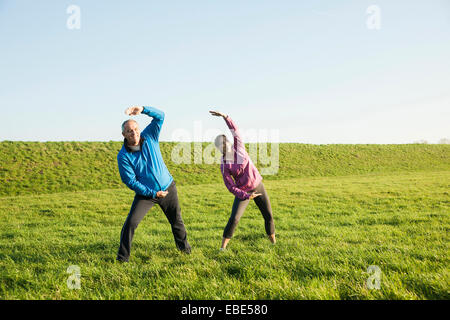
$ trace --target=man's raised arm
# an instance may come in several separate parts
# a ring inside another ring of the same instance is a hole
[[[164,112],[156,108],[148,106],[134,106],[129,108],[125,112],[126,114],[131,116],[134,115],[145,114],[153,118],[152,122],[142,131],[141,135],[147,135],[158,141],[161,128],[164,121],[165,116]]]

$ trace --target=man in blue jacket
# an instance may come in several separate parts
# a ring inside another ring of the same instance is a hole
[[[122,229],[117,260],[128,262],[130,254],[131,245],[135,230],[139,223],[154,204],[158,204],[166,216],[171,226],[177,248],[185,253],[190,253],[191,248],[187,240],[187,233],[181,215],[181,211],[178,199],[176,185],[163,160],[159,145],[159,135],[164,119],[164,112],[152,107],[133,106],[124,111],[128,115],[134,115],[145,114],[153,118],[152,122],[141,132],[136,121],[129,119],[122,124],[122,134],[124,138],[124,143],[117,157],[120,176],[122,181],[132,190],[136,193],[129,213]]]

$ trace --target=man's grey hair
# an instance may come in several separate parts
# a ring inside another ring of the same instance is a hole
[[[125,126],[127,123],[131,121],[137,123],[136,121],[132,119],[129,119],[125,121],[122,123],[121,129],[122,127],[122,132],[124,132]]]

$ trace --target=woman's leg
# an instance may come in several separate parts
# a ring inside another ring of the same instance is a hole
[[[229,241],[233,235],[235,229],[240,219],[249,203],[250,200],[242,200],[236,197],[235,196],[234,202],[232,208],[232,212],[227,224],[224,230],[223,235],[222,246],[221,248],[225,249]]]
[[[255,192],[262,194],[254,199],[255,202],[263,216],[265,223],[265,229],[268,236],[271,242],[274,243],[276,242],[275,237],[275,229],[272,211],[269,197],[266,191],[263,183],[262,182],[256,187]]]
[[[223,237],[222,242],[221,249],[225,249],[227,245],[230,240],[230,238],[227,238]]]

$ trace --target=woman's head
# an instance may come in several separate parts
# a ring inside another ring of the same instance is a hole
[[[216,137],[214,143],[217,149],[223,154],[225,154],[231,152],[232,149],[231,144],[228,140],[225,135],[221,134]]]

